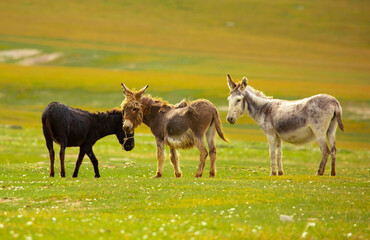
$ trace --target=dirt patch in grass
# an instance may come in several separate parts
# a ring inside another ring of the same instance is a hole
[[[37,55],[41,53],[41,51],[37,49],[12,49],[14,50],[10,50],[0,51],[0,62],[4,62],[10,60],[15,60],[33,56]]]
[[[101,167],[106,168],[113,169],[118,167],[114,165],[113,165],[101,165]]]
[[[81,204],[80,200],[74,199],[76,200],[73,200],[69,198],[64,198],[66,199],[62,199],[54,201],[56,203],[62,203],[72,206],[79,206]]]
[[[34,203],[53,203],[66,205],[71,206],[79,206],[81,203],[81,201],[77,199],[65,198],[61,199],[53,197],[54,198],[51,198],[39,201],[34,201]]]
[[[48,54],[44,54],[28,58],[22,60],[18,62],[18,64],[26,66],[36,65],[39,64],[51,62],[56,60],[62,56],[62,53],[50,53]]]
[[[20,60],[16,63],[21,65],[28,66],[46,63],[54,61],[60,58],[63,54],[59,52],[51,53],[42,53],[40,50],[36,49],[14,49],[10,50],[0,51],[0,62],[7,62],[9,61]]]
[[[14,202],[19,201],[24,199],[22,198],[3,198],[5,199],[0,198],[0,204],[3,203]]]

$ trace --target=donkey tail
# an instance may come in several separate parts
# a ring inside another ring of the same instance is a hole
[[[226,142],[229,143],[229,142],[224,135],[224,133],[222,131],[221,126],[221,122],[219,114],[217,110],[215,108],[215,112],[214,114],[213,119],[215,123],[216,130],[220,138]]]
[[[335,117],[337,121],[339,127],[343,132],[344,130],[344,126],[342,120],[342,109],[338,101],[338,104],[335,110]]]

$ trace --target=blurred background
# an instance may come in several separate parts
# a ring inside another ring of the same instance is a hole
[[[287,99],[298,99],[321,93],[329,93],[342,103],[346,133],[338,132],[338,145],[347,148],[370,150],[370,27],[369,2],[344,0],[330,1],[267,0],[257,1],[253,0],[185,1],[167,0],[155,1],[145,0],[125,1],[103,0],[56,1],[38,0],[1,0],[0,5],[0,126],[4,127],[41,128],[41,113],[50,101],[59,101],[71,106],[94,111],[118,107],[123,99],[120,83],[124,83],[130,88],[140,89],[147,84],[151,85],[147,92],[153,96],[159,96],[173,104],[183,99],[205,98],[211,100],[221,112],[224,129],[230,140],[266,141],[264,135],[249,117],[244,116],[232,127],[226,121],[228,89],[226,83],[226,74],[230,73],[236,82],[244,76],[248,77],[250,85],[270,96]],[[149,129],[143,125],[137,132],[148,133]]]

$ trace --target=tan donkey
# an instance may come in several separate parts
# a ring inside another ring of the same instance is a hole
[[[159,178],[163,176],[164,160],[164,144],[168,145],[170,149],[170,158],[173,165],[176,177],[181,177],[182,173],[179,166],[176,148],[186,149],[195,146],[198,148],[200,155],[200,162],[195,177],[202,177],[208,152],[203,138],[206,137],[209,149],[210,161],[210,169],[209,176],[214,177],[216,173],[216,153],[215,136],[216,131],[222,140],[227,141],[221,129],[221,123],[219,114],[214,105],[207,100],[197,100],[187,103],[183,101],[177,105],[171,105],[164,101],[159,99],[155,99],[148,95],[143,96],[149,85],[138,91],[131,91],[122,83],[122,89],[125,96],[126,97],[121,106],[125,110],[123,118],[123,129],[127,132],[131,132],[142,122],[149,127],[156,139],[157,157],[158,163],[155,178]]]
[[[248,86],[248,80],[244,77],[241,82],[236,85],[228,74],[227,77],[228,86],[231,91],[228,99],[229,103],[229,107],[227,119],[228,123],[234,124],[239,117],[246,113],[257,123],[266,135],[269,143],[271,166],[271,175],[276,175],[276,160],[278,167],[278,174],[283,175],[282,155],[281,144],[281,140],[294,144],[302,144],[307,143],[316,139],[319,144],[322,154],[322,159],[317,174],[323,176],[329,153],[331,155],[332,161],[331,175],[335,177],[336,152],[335,134],[338,125],[343,132],[344,128],[342,118],[342,109],[338,101],[330,95],[322,94],[299,100],[289,101],[266,97],[263,93]],[[325,138],[327,137],[330,147],[329,149]]]

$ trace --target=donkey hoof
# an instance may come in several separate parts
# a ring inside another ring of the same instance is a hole
[[[50,177],[54,177],[54,173],[50,173],[49,176]]]
[[[196,173],[195,176],[197,178],[202,177],[202,174],[200,174]]]
[[[100,175],[95,175],[95,178],[100,178]]]
[[[210,172],[209,175],[210,179],[211,178],[215,177],[216,174],[214,172]]]
[[[323,172],[318,171],[316,175],[321,176],[323,175]]]
[[[284,174],[284,172],[283,171],[279,171],[278,174],[280,176]]]
[[[270,173],[270,176],[276,176],[278,174],[274,171]]]
[[[162,174],[158,173],[152,178],[161,178],[162,176]]]
[[[332,171],[331,174],[331,176],[336,176],[336,172],[334,171]]]
[[[182,176],[182,172],[179,172],[175,173],[176,178],[181,178]]]

